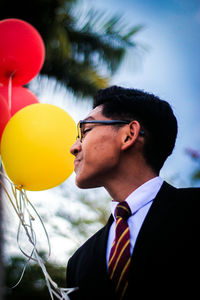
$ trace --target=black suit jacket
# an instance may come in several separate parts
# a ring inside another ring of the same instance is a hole
[[[144,299],[147,297],[152,297],[152,299],[187,299],[197,299],[200,295],[200,278],[199,257],[200,241],[199,237],[200,219],[199,215],[200,211],[200,188],[177,189],[164,182],[151,207],[147,215],[139,233],[132,256],[129,279],[129,284],[125,299]],[[72,300],[116,299],[113,288],[112,283],[109,279],[107,272],[106,259],[106,252],[107,240],[109,229],[113,221],[112,215],[106,225],[86,242],[83,246],[78,249],[68,262],[67,273],[67,287],[78,287],[78,290],[73,292],[69,295]]]

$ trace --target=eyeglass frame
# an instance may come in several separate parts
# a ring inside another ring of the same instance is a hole
[[[80,140],[81,143],[83,139],[81,130],[81,126],[84,124],[94,124],[111,125],[115,125],[122,124],[127,125],[125,124],[129,124],[133,121],[117,120],[80,120],[77,125],[77,130],[78,136],[77,134],[76,140]],[[142,136],[144,136],[144,130],[140,130],[139,134]],[[80,137],[79,135],[80,133]]]

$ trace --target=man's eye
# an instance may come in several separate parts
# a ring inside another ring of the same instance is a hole
[[[88,132],[93,128],[87,128],[83,130],[82,133],[83,138],[85,136],[87,132]]]

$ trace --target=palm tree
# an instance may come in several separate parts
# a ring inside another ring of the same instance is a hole
[[[81,4],[79,6],[77,0],[37,0],[31,1],[23,0],[13,1],[11,6],[7,0],[1,0],[0,19],[11,18],[17,18],[22,19],[32,24],[40,33],[44,41],[46,48],[46,57],[44,65],[41,71],[41,75],[46,75],[55,79],[78,96],[92,96],[99,88],[103,88],[107,86],[109,81],[109,77],[116,71],[122,61],[126,51],[130,48],[135,48],[136,44],[133,40],[134,35],[141,29],[141,26],[135,26],[129,27],[124,24],[121,17],[117,16],[110,17],[103,12],[99,12],[91,9],[84,13]]]

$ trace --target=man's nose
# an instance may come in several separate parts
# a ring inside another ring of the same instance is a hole
[[[70,153],[74,155],[74,156],[78,156],[77,155],[81,150],[81,144],[80,140],[77,140],[72,146],[70,149]]]

